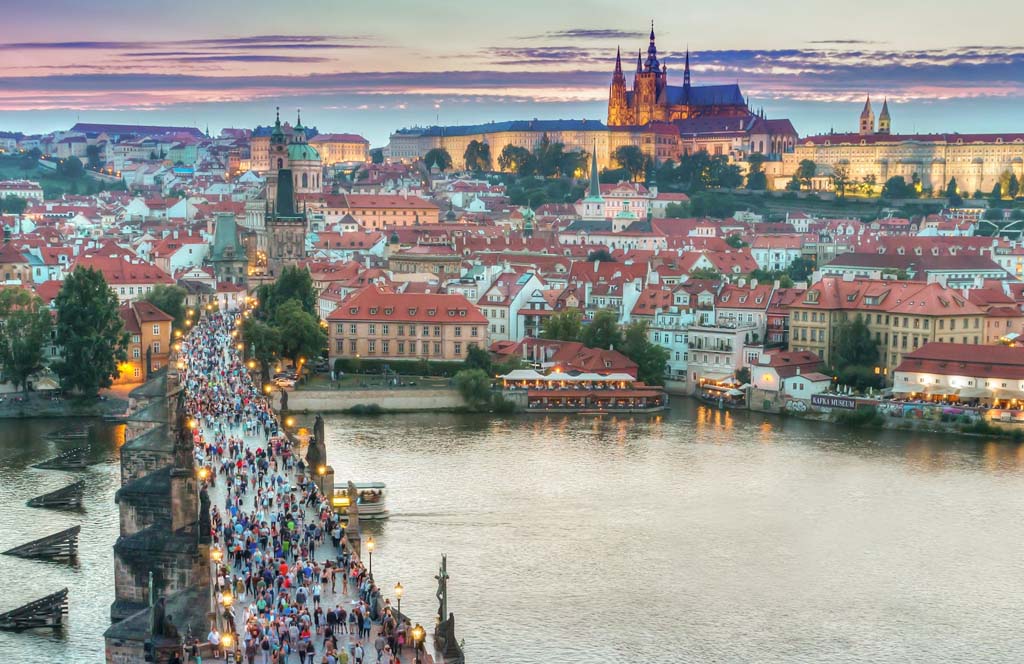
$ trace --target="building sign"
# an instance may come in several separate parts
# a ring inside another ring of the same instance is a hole
[[[811,402],[813,406],[825,408],[837,408],[851,410],[856,409],[856,401],[852,398],[821,394],[816,394],[811,396]]]

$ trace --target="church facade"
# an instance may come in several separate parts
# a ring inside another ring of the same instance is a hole
[[[682,86],[668,85],[668,68],[666,63],[659,61],[654,30],[652,23],[646,59],[639,50],[631,89],[627,89],[625,76],[622,66],[621,52],[617,53],[609,95],[607,123],[609,127],[626,126],[640,126],[658,122],[670,122],[702,117],[728,117],[745,118],[751,115],[746,101],[736,84],[704,86],[692,86],[688,49],[685,56]]]

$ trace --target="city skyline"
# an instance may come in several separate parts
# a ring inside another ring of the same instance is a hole
[[[689,46],[695,84],[738,82],[755,109],[763,106],[771,117],[791,117],[801,135],[852,129],[865,95],[890,98],[895,132],[1012,130],[1024,120],[1024,48],[1012,31],[1015,20],[995,21],[982,40],[962,35],[948,19],[955,6],[948,2],[931,3],[927,10],[872,1],[860,4],[862,14],[886,19],[844,22],[820,11],[798,11],[804,2],[792,3],[786,18],[775,16],[770,9],[742,0],[727,17],[708,7],[687,7],[684,13],[666,1],[647,3],[644,17],[604,1],[554,8],[530,1],[508,16],[499,8],[453,3],[442,13],[402,0],[386,11],[371,3],[305,2],[288,11],[302,20],[282,20],[279,4],[218,2],[205,9],[201,20],[182,21],[172,6],[137,7],[121,0],[91,3],[87,13],[65,0],[46,0],[9,10],[9,38],[0,44],[6,64],[0,70],[0,129],[44,132],[67,127],[75,121],[181,124],[213,128],[268,124],[277,105],[290,117],[301,106],[309,122],[324,131],[357,131],[381,146],[391,131],[402,126],[472,123],[534,117],[603,119],[616,48],[621,46],[626,62],[636,49],[645,47],[651,18],[670,80],[681,81],[683,51]],[[973,9],[979,15],[1022,13],[985,0]],[[916,24],[912,35],[902,34],[909,20]]]

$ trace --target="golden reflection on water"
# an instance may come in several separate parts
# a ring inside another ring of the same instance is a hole
[[[112,437],[115,447],[118,448],[122,447],[125,443],[127,438],[127,424],[122,423],[113,428]]]

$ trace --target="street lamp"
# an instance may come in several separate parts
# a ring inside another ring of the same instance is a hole
[[[418,622],[412,630],[412,635],[414,650],[416,654],[415,661],[416,664],[421,664],[420,653],[425,635],[425,630]]]
[[[401,621],[401,601],[404,591],[403,585],[399,582],[395,586],[395,594],[397,599],[398,615],[398,620]]]
[[[369,575],[372,579],[372,561],[373,553],[375,546],[375,541],[371,535],[367,540],[366,544],[369,555]]]

